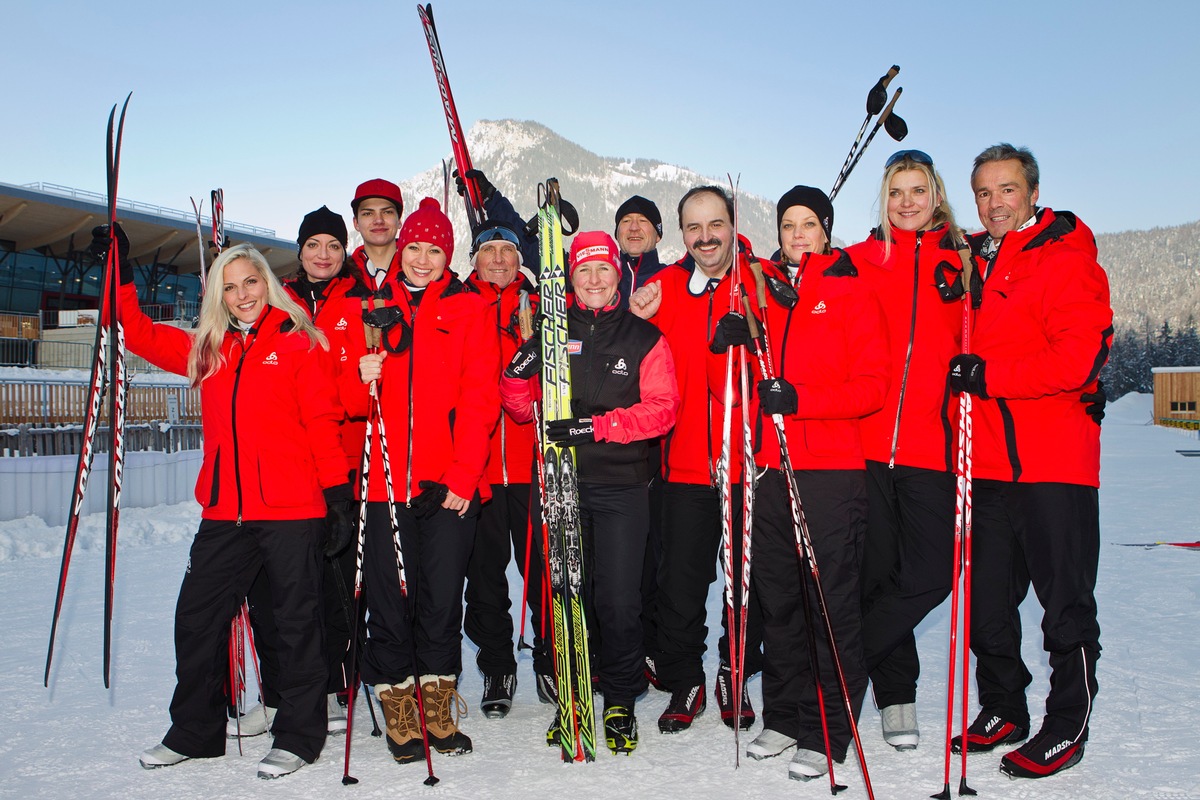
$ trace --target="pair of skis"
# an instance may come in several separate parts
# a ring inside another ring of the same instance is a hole
[[[749,415],[749,355],[745,346],[727,349],[723,395],[722,444],[715,471],[722,525],[722,564],[725,582],[724,597],[729,646],[728,654],[734,715],[735,767],[740,765],[740,745],[746,628],[749,604],[752,532],[754,500],[754,457],[751,422]],[[735,572],[735,553],[732,492],[733,405],[735,372],[741,399],[741,434],[737,443],[742,452],[742,520],[740,569]],[[743,314],[738,277],[741,255],[737,233],[737,186],[730,175],[729,180],[735,207],[735,218],[733,263],[730,268],[730,290],[729,311]]]
[[[115,582],[115,565],[121,486],[124,463],[124,424],[126,404],[127,377],[123,326],[118,312],[119,292],[119,251],[115,227],[117,216],[117,194],[123,126],[131,93],[124,101],[118,122],[114,105],[108,118],[106,163],[109,243],[99,301],[100,312],[94,346],[82,440],[67,525],[44,674],[44,685],[48,688],[55,642],[69,567],[96,445],[95,441],[105,393],[108,393],[110,435],[108,469],[108,486],[105,534],[105,584],[103,650],[103,682],[106,689],[110,687],[111,635]]]
[[[542,512],[548,538],[547,549],[558,704],[556,723],[558,744],[564,761],[595,760],[596,736],[586,618],[584,611],[584,566],[578,500],[578,481],[574,449],[549,441],[545,427],[546,422],[571,416],[571,394],[565,265],[563,259],[563,239],[558,181],[552,178],[538,186],[538,218],[541,261],[540,282],[542,325],[542,429],[540,433],[539,467],[542,487]]]
[[[224,218],[223,189],[218,188],[211,191],[211,223],[212,233],[211,244],[215,247],[218,254],[222,251],[226,243],[224,228]],[[199,261],[199,272],[201,287],[201,296],[205,293],[207,285],[206,249],[202,225],[202,214],[203,198],[198,204],[194,198],[190,198],[195,215]]]
[[[888,86],[901,69],[898,65],[894,65],[876,83],[869,91],[866,102],[866,116],[834,183],[829,193],[830,202],[834,200],[851,173],[861,159],[867,148],[881,127],[897,142],[901,141],[907,136],[908,128],[904,120],[892,111],[902,92],[902,88],[897,88],[888,102],[887,95]],[[878,118],[865,142],[860,146],[869,124],[877,114]]]

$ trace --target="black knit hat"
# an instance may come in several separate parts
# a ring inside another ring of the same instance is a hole
[[[797,185],[785,193],[777,203],[777,232],[782,221],[783,216],[787,209],[793,206],[805,206],[815,213],[819,220],[827,239],[832,247],[832,232],[834,217],[834,212],[832,204],[825,192],[817,188],[801,185]]]
[[[631,213],[638,213],[644,216],[653,224],[660,239],[663,234],[661,214],[656,204],[648,199],[638,195],[634,195],[622,203],[615,213],[615,223],[618,227],[623,217]]]
[[[342,216],[332,211],[325,205],[320,208],[311,212],[304,217],[299,229],[297,241],[299,247],[303,248],[306,241],[314,235],[325,234],[332,236],[339,241],[345,250],[348,242],[348,233],[346,225]]]

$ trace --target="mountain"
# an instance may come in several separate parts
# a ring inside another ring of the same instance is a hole
[[[559,179],[562,195],[579,210],[581,230],[599,229],[613,233],[615,209],[632,195],[639,194],[656,202],[663,216],[664,237],[658,248],[664,263],[676,260],[684,253],[675,209],[679,198],[691,187],[702,184],[726,185],[726,180],[702,175],[685,168],[650,159],[632,160],[598,156],[534,121],[479,121],[466,134],[467,143],[475,167],[480,168],[526,220],[537,213],[536,185],[550,176]],[[741,192],[739,197],[740,231],[751,239],[757,253],[767,257],[777,248],[774,201]],[[417,197],[432,196],[441,201],[445,189],[441,165],[400,183],[408,206],[415,207]],[[451,184],[450,216],[456,230],[455,267],[461,274],[467,271],[468,236],[464,206]]]
[[[637,193],[656,202],[663,216],[664,237],[658,249],[664,262],[675,261],[683,252],[675,206],[687,189],[700,184],[724,185],[726,180],[702,175],[682,167],[650,159],[622,159],[596,155],[533,121],[479,121],[467,132],[467,141],[475,166],[482,169],[527,220],[536,213],[536,185],[551,175],[559,179],[563,196],[579,209],[582,229],[613,230],[615,209],[628,197]],[[1156,330],[1165,319],[1175,327],[1186,326],[1189,318],[1200,319],[1200,221],[1173,227],[1097,235],[1100,263],[1108,270],[1117,329]],[[774,201],[742,192],[739,201],[741,231],[751,239],[759,256],[769,256],[777,247]],[[401,184],[410,210],[421,196],[443,197],[443,172],[439,165]],[[450,212],[457,234],[455,268],[462,274],[467,273],[469,244],[464,207],[451,185]]]
[[[1200,221],[1183,225],[1098,235],[1099,260],[1109,275],[1116,328],[1155,332],[1165,320],[1177,329],[1200,320]]]

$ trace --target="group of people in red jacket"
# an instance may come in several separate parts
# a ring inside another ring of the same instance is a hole
[[[968,235],[956,223],[943,180],[926,152],[905,149],[888,158],[880,187],[879,224],[864,242],[833,248],[833,206],[821,189],[795,186],[777,202],[778,254],[761,259],[737,229],[735,202],[720,186],[695,186],[676,207],[687,255],[666,267],[657,258],[663,220],[654,202],[633,196],[617,210],[614,233],[577,233],[569,251],[572,404],[566,419],[544,421],[546,438],[577,447],[589,621],[608,748],[628,754],[639,744],[635,704],[649,683],[671,694],[657,725],[662,733],[685,731],[706,708],[705,619],[726,529],[733,531],[728,579],[750,587],[740,625],[726,623],[713,690],[725,725],[748,730],[757,720],[745,679],[762,671],[762,728],[745,753],[762,760],[795,748],[787,773],[799,781],[822,776],[844,758],[870,682],[886,742],[901,751],[918,747],[916,626],[952,592],[962,393],[970,396],[973,482],[971,626],[980,712],[953,747],[978,752],[1020,743],[1000,761],[1008,775],[1038,778],[1070,767],[1082,758],[1096,689],[1099,434],[1104,398],[1097,381],[1112,335],[1108,286],[1091,231],[1072,214],[1038,206],[1038,164],[1029,150],[1000,143],[977,156],[970,181],[983,231]],[[195,496],[204,509],[176,609],[177,684],[167,736],[140,756],[146,769],[224,754],[226,737],[271,731],[275,744],[258,768],[260,777],[284,776],[319,757],[327,734],[345,731],[345,704],[360,680],[383,708],[388,751],[397,762],[472,751],[472,741],[459,727],[462,632],[477,645],[486,717],[507,715],[518,683],[506,570],[512,557],[526,580],[537,696],[556,703],[535,461],[540,343],[521,313],[537,314],[532,234],[500,192],[475,170],[488,220],[472,233],[469,278],[455,275],[453,226],[435,199],[425,198],[406,218],[400,188],[383,178],[361,183],[350,206],[362,245],[351,253],[344,219],[324,206],[305,217],[298,237],[300,272],[283,285],[252,246],[227,247],[213,263],[195,332],[153,323],[139,310],[131,270],[123,269],[120,314],[131,350],[201,389],[205,454]],[[248,596],[263,670],[262,707],[229,721],[224,681],[229,623]],[[1052,677],[1041,730],[1031,738],[1018,607],[1032,585],[1041,603]],[[743,495],[753,491],[750,552],[741,552]]]

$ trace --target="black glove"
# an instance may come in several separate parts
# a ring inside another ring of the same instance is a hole
[[[496,192],[496,187],[489,181],[484,172],[478,169],[468,169],[461,177],[457,168],[453,173],[457,191],[460,196],[465,196],[467,192],[466,179],[474,179],[477,185],[481,200],[485,202]]]
[[[953,264],[949,261],[942,261],[935,268],[935,285],[942,299],[948,302],[962,297],[964,292],[961,266]],[[981,271],[977,269],[972,269],[970,285],[972,307],[977,309],[981,306],[983,284]]]
[[[1098,381],[1096,392],[1083,393],[1080,398],[1080,402],[1087,404],[1085,410],[1094,422],[1100,426],[1105,415],[1105,407],[1107,403],[1107,398],[1102,381]]]
[[[114,223],[113,228],[117,244],[117,253],[120,284],[125,285],[134,284],[134,273],[132,265],[128,261],[128,256],[130,244],[127,236],[119,223]],[[92,231],[93,238],[87,250],[99,261],[105,261],[112,239],[109,225],[105,224],[94,227]]]
[[[760,410],[764,416],[770,416],[775,414],[788,415],[795,415],[798,410],[798,398],[794,386],[787,380],[780,378],[762,380],[758,382],[757,389],[760,400]]]
[[[445,484],[433,481],[423,480],[418,483],[421,492],[411,500],[411,507],[414,514],[421,518],[427,518],[432,516],[441,509],[449,490]]]
[[[566,447],[573,447],[588,443],[596,442],[592,417],[584,417],[582,418],[567,419],[548,421],[546,429],[547,438]]]
[[[949,377],[950,387],[955,394],[960,394],[964,392],[987,399],[985,380],[985,361],[974,353],[955,356],[951,359]]]
[[[541,346],[540,334],[536,334],[528,340],[517,350],[504,371],[506,377],[521,379],[528,379],[539,375],[542,369]]]
[[[718,320],[710,346],[710,351],[715,354],[721,354],[727,352],[732,346],[748,346],[752,352],[756,352],[755,341],[751,338],[746,316],[730,311]]]
[[[323,493],[326,505],[324,552],[327,557],[338,556],[348,545],[358,530],[357,505],[350,484],[343,484],[325,489]]]

